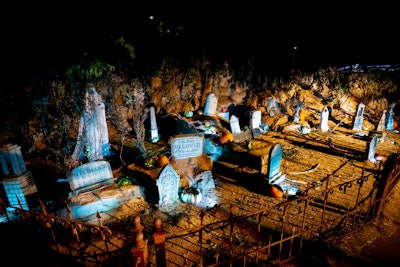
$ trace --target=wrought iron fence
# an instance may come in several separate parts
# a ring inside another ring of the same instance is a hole
[[[41,202],[41,210],[25,210],[21,208],[11,207],[4,203],[0,202],[0,214],[7,217],[8,223],[18,220],[45,240],[49,247],[59,255],[59,259],[68,258],[84,266],[234,266],[251,266],[262,264],[282,263],[300,256],[307,245],[317,242],[329,242],[357,230],[370,223],[380,216],[386,200],[400,178],[400,157],[397,155],[387,160],[385,169],[379,166],[379,172],[373,176],[364,174],[360,177],[337,185],[331,182],[332,176],[326,179],[319,190],[307,191],[302,197],[289,198],[271,207],[260,202],[258,211],[242,213],[233,205],[218,208],[228,214],[225,219],[205,223],[205,219],[213,210],[200,212],[199,225],[186,229],[178,229],[171,227],[166,231],[159,219],[155,218],[154,225],[147,227],[155,231],[146,237],[146,248],[138,247],[134,235],[134,218],[124,226],[115,227],[103,225],[101,215],[97,213],[98,225],[78,221],[73,219],[67,206],[69,218],[63,218],[47,214],[45,207]],[[139,261],[138,252],[143,257]]]

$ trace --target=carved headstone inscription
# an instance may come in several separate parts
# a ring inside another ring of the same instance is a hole
[[[179,200],[179,187],[180,177],[176,172],[170,165],[166,165],[160,174],[156,182],[158,187],[159,197],[159,204],[160,208],[169,209],[173,208],[177,204]]]
[[[80,193],[92,192],[109,186],[115,183],[115,179],[113,175],[110,163],[106,161],[97,161],[88,163],[75,167],[70,174],[68,178],[69,184],[74,196]]]
[[[172,138],[170,142],[171,142],[171,155],[177,159],[182,159],[201,156],[203,152],[204,136],[200,135],[184,135],[186,136],[181,136]]]

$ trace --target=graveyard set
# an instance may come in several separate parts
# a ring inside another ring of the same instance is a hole
[[[250,210],[245,206],[258,201],[272,206],[286,199],[293,199],[321,190],[323,183],[334,185],[359,177],[374,176],[388,157],[397,152],[400,139],[395,128],[394,104],[389,105],[374,130],[367,130],[363,127],[365,104],[359,104],[351,127],[344,127],[339,123],[334,124],[330,119],[330,110],[327,106],[321,110],[318,122],[312,127],[302,120],[302,105],[296,106],[293,116],[281,122],[273,118],[282,117],[280,104],[273,98],[269,100],[265,110],[242,110],[229,109],[218,104],[218,97],[209,93],[203,110],[190,113],[175,114],[166,119],[157,115],[154,107],[150,108],[150,126],[147,146],[158,153],[150,162],[138,163],[132,162],[123,167],[114,168],[105,118],[101,109],[98,121],[92,127],[80,128],[80,133],[93,142],[90,161],[77,166],[65,177],[58,177],[57,184],[66,185],[67,191],[63,203],[69,208],[49,206],[47,212],[57,216],[96,224],[100,212],[104,224],[111,223],[119,217],[125,218],[139,214],[147,214],[145,209],[153,209],[152,217],[156,216],[167,221],[169,216],[193,217],[200,210],[213,212],[221,208],[235,205],[237,209]],[[0,151],[2,177],[0,181],[4,189],[1,197],[9,206],[8,214],[12,212],[12,207],[28,210],[40,210],[41,185],[36,185],[34,174],[25,164],[21,149],[17,144],[5,144]],[[78,160],[82,158],[83,145],[78,143],[73,156]],[[127,212],[126,206],[136,206]],[[174,133],[169,136],[165,132]]]

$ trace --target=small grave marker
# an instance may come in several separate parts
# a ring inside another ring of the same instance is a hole
[[[320,123],[321,131],[323,132],[327,132],[329,130],[328,123],[329,113],[329,109],[326,107],[325,107],[322,112],[321,115]]]

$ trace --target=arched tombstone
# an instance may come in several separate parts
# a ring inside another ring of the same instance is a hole
[[[270,152],[269,163],[269,169],[268,173],[269,183],[274,184],[282,182],[285,178],[285,176],[281,174],[280,169],[280,165],[283,151],[282,149],[282,145],[280,144],[276,144],[272,149]]]
[[[176,206],[179,201],[179,188],[180,176],[176,172],[170,165],[166,165],[160,174],[156,182],[158,188],[159,196],[159,208],[166,210],[172,210]]]

